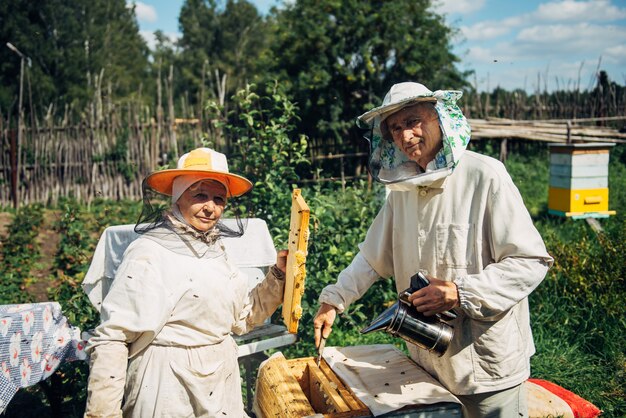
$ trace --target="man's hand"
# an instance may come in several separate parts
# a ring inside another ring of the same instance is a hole
[[[319,348],[321,337],[328,338],[328,337],[332,330],[332,326],[336,318],[337,314],[336,308],[331,305],[324,303],[322,303],[314,319],[315,346]]]
[[[430,282],[429,285],[413,293],[408,299],[416,308],[416,310],[428,316],[447,311],[455,307],[459,306],[459,299],[457,286],[452,282],[445,281],[437,279],[431,276],[427,276]]]

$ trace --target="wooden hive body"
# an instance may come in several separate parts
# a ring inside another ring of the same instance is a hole
[[[606,217],[616,212],[609,210],[608,203],[609,190],[608,185],[609,150],[614,144],[593,143],[595,144],[550,144],[550,178],[548,204],[549,213],[556,215],[575,218],[594,217]]]
[[[286,360],[281,354],[272,357],[258,372],[255,405],[255,411],[258,417],[279,417],[288,418],[312,416],[318,414],[330,418],[365,417],[370,416],[370,411],[336,375],[323,359],[318,368],[313,357]]]

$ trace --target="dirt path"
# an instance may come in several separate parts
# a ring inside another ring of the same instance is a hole
[[[26,289],[29,293],[35,297],[36,301],[44,301],[48,300],[48,288],[54,286],[55,282],[51,278],[53,264],[58,248],[61,237],[57,232],[53,230],[53,225],[58,219],[60,215],[58,211],[45,210],[43,224],[36,239],[36,241],[39,246],[41,257],[34,267],[31,271],[31,276],[34,280]]]
[[[51,278],[54,259],[58,248],[61,237],[53,230],[53,226],[60,215],[58,211],[46,210],[44,212],[43,223],[36,238],[36,242],[39,247],[40,259],[36,262],[24,284],[24,290],[33,296],[36,302],[48,301],[48,288],[55,285]],[[11,223],[13,218],[12,214],[5,212],[0,212],[0,239],[4,238]],[[0,241],[0,252],[2,244]]]

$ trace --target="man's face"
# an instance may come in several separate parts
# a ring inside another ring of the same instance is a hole
[[[442,147],[442,136],[438,121],[438,115],[432,104],[428,103],[418,103],[418,104],[401,109],[387,118],[385,122],[395,145],[411,160],[415,162],[424,169]]]
[[[227,200],[226,193],[226,188],[220,182],[208,180],[196,183],[187,189],[178,200],[177,203],[181,213],[187,222],[198,231],[205,232],[214,227],[222,214]]]

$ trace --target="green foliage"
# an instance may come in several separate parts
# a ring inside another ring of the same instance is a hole
[[[102,155],[93,154],[92,156],[93,162],[112,162],[113,170],[121,174],[128,184],[137,177],[138,171],[137,166],[134,162],[129,162],[128,150],[129,134],[129,127],[126,126],[121,129],[120,135],[117,137],[113,146],[110,150]]]
[[[180,12],[179,23],[182,35],[178,43],[182,51],[176,59],[180,63],[182,80],[180,95],[185,91],[190,93],[191,104],[203,101],[202,92],[206,85],[210,90],[204,97],[218,97],[223,94],[228,97],[246,85],[260,70],[258,60],[266,48],[266,25],[253,4],[245,0],[228,0],[221,7],[216,0],[185,0]],[[221,85],[222,77],[225,77],[225,85]]]
[[[624,316],[623,300],[626,295],[626,240],[626,217],[620,209],[626,205],[624,190],[626,186],[625,166],[622,160],[626,146],[618,146],[612,152],[609,168],[610,207],[618,210],[617,215],[601,221],[604,232],[596,233],[585,222],[552,217],[546,214],[548,172],[546,166],[549,158],[544,149],[524,156],[512,155],[507,165],[532,213],[532,208],[544,208],[534,215],[536,224],[543,237],[549,252],[556,260],[544,281],[530,297],[533,329],[537,352],[531,360],[533,376],[555,382],[599,406],[607,417],[622,417],[626,412],[626,376],[624,348],[626,344],[626,320]]]
[[[535,218],[547,212],[547,200],[549,183],[545,180],[549,178],[549,155],[548,151],[545,147],[542,147],[529,153],[513,154],[506,162],[507,169],[510,173],[513,180],[523,197],[527,208],[532,217]]]
[[[284,10],[276,14],[273,24],[271,51],[266,60],[271,76],[288,86],[290,93],[301,109],[300,131],[315,140],[320,139],[320,147],[324,147],[335,141],[343,145],[342,151],[361,145],[361,138],[354,126],[354,117],[379,104],[385,91],[394,83],[409,80],[419,81],[434,88],[461,87],[466,83],[454,65],[459,59],[451,52],[450,41],[455,31],[446,26],[442,17],[433,12],[429,0],[412,0],[388,2],[355,0],[343,1],[326,0],[322,1],[304,0],[287,4]]]
[[[0,292],[0,304],[24,303],[31,301],[31,297],[24,291],[24,281],[29,277],[31,269],[40,256],[36,238],[39,228],[43,222],[43,207],[40,203],[20,208],[9,226],[6,236],[2,239],[1,254],[0,275],[2,286],[2,292]]]
[[[111,225],[134,223],[141,207],[138,203],[108,202],[97,199],[89,209],[73,200],[66,200],[60,204],[63,211],[59,220],[54,226],[55,231],[62,237],[58,249],[54,262],[56,268],[55,277],[55,286],[49,290],[49,299],[57,301],[61,304],[69,323],[83,330],[93,330],[99,322],[99,314],[89,301],[81,286],[98,239],[104,229]],[[87,394],[88,365],[84,362],[64,363],[54,377],[41,384],[52,404],[58,404],[64,412],[64,416],[82,416]]]
[[[290,214],[292,189],[298,182],[297,168],[308,163],[306,156],[306,138],[300,135],[293,139],[297,108],[288,100],[277,83],[269,83],[261,87],[251,85],[237,93],[231,100],[235,107],[224,115],[224,109],[215,102],[209,102],[208,107],[224,135],[233,139],[233,148],[228,151],[230,170],[245,176],[253,182],[254,188],[248,196],[247,205],[254,215],[267,220],[277,248],[286,248]],[[317,308],[317,296],[323,287],[335,281],[338,273],[347,266],[356,253],[358,244],[363,240],[368,226],[382,204],[384,197],[383,189],[378,185],[374,189],[366,182],[360,181],[342,191],[340,185],[301,187],[302,193],[311,210],[309,248],[307,259],[307,291],[302,299],[303,313],[299,330],[301,339],[295,346],[287,348],[286,352],[294,356],[308,356],[313,352],[310,325]],[[381,281],[367,294],[371,297],[354,304],[342,317],[337,327],[337,335],[356,342],[362,337],[353,330],[362,328],[384,303],[395,298],[395,291],[392,281]],[[376,335],[365,339],[388,341],[387,337]]]
[[[546,214],[548,172],[546,147],[530,147],[519,153],[510,153],[506,166],[521,192],[555,262],[547,277],[530,298],[534,339],[537,351],[532,360],[532,376],[557,383],[603,408],[605,417],[621,417],[626,413],[625,374],[626,323],[623,305],[625,294],[626,215],[619,209],[626,206],[626,169],[624,147],[619,145],[612,151],[610,167],[611,207],[618,210],[618,215],[600,221],[605,232],[597,234],[585,222],[553,217]],[[236,97],[239,111],[222,114],[220,122],[225,135],[233,135],[241,140],[228,156],[232,171],[244,174],[255,181],[253,207],[269,224],[277,247],[284,247],[288,226],[291,188],[298,182],[297,166],[304,158],[304,144],[297,139],[294,152],[291,147],[293,113],[286,111],[291,105],[280,92],[273,98],[273,88],[261,89],[251,86]],[[282,349],[288,358],[315,356],[312,333],[312,319],[318,307],[317,298],[322,288],[336,280],[338,274],[353,258],[373,218],[383,203],[384,189],[379,185],[362,181],[342,188],[340,183],[300,187],[311,210],[310,235],[305,294],[298,343]],[[139,203],[96,201],[88,208],[71,201],[65,201],[55,230],[68,236],[61,245],[55,261],[58,271],[54,279],[59,283],[49,297],[59,301],[71,322],[85,330],[94,327],[99,319],[79,287],[97,239],[105,227],[114,224],[134,223],[140,210]],[[383,333],[362,334],[358,331],[395,299],[395,289],[391,280],[380,280],[339,319],[327,344],[340,346],[380,343],[391,343],[404,350],[403,342]],[[24,255],[22,251],[9,249],[8,239],[20,240],[14,246],[28,251],[27,242],[34,242],[42,211],[40,206],[25,206],[15,217],[3,242],[3,266],[28,262],[27,257],[37,257],[36,251]],[[49,385],[61,398],[65,416],[81,416],[85,397],[86,365],[77,363],[66,365]],[[2,295],[21,297],[10,291],[10,283],[3,279]],[[3,277],[14,273],[3,267]],[[2,303],[12,303],[16,301],[7,299]],[[270,123],[282,118],[282,123]]]
[[[560,237],[557,230],[548,232],[545,236],[549,252],[555,257],[555,264],[542,285],[531,295],[533,327],[537,346],[537,355],[532,359],[533,375],[547,379],[569,389],[600,406],[607,416],[620,416],[626,411],[625,374],[626,321],[623,304],[626,286],[626,264],[624,257],[626,246],[624,239],[626,228],[625,217],[607,223],[604,233],[597,235],[588,228],[581,228],[575,237]]]
[[[140,35],[133,9],[127,9],[125,0],[77,0],[70,2],[50,0],[45,2],[13,1],[0,3],[0,39],[10,41],[26,56],[30,58],[32,65],[25,65],[24,92],[32,90],[32,100],[42,111],[54,102],[62,113],[65,105],[84,105],[98,88],[106,88],[110,81],[109,99],[125,98],[136,94],[147,73],[148,63],[148,49]],[[19,91],[20,57],[3,45],[0,54],[0,108],[8,109]]]
[[[55,262],[55,267],[65,275],[71,276],[80,273],[85,273],[88,267],[88,262],[96,246],[89,245],[89,232],[86,228],[80,213],[80,207],[78,203],[70,200],[64,204],[64,211],[55,228],[61,236],[58,253]]]
[[[342,190],[338,184],[324,188],[318,186],[303,189],[302,193],[311,209],[310,234],[307,261],[306,290],[302,300],[303,314],[299,328],[299,341],[293,346],[287,347],[284,351],[290,357],[300,357],[313,355],[314,349],[312,335],[312,320],[318,308],[317,298],[324,287],[335,282],[340,271],[347,267],[358,250],[358,244],[364,240],[367,229],[384,201],[384,192],[380,186],[372,187],[364,181],[360,181]],[[385,303],[396,299],[395,286],[391,280],[381,280],[368,291],[365,297],[352,305],[339,319],[328,342],[329,345],[365,344],[365,341],[387,342],[391,340],[382,334],[374,334],[370,336],[361,336],[358,331],[365,326],[382,311]]]
[[[255,186],[245,199],[252,215],[269,220],[270,227],[279,227],[273,222],[280,222],[285,213],[290,213],[292,187],[300,180],[295,170],[299,164],[308,164],[305,153],[307,144],[306,137],[296,134],[294,125],[297,120],[297,108],[285,95],[277,83],[268,83],[262,86],[250,85],[236,93],[232,98],[233,108],[227,111],[215,101],[210,101],[207,107],[213,116],[216,127],[222,130],[223,135],[231,139],[232,147],[226,151],[229,158],[230,170],[247,177]],[[280,229],[285,230],[284,222]]]

